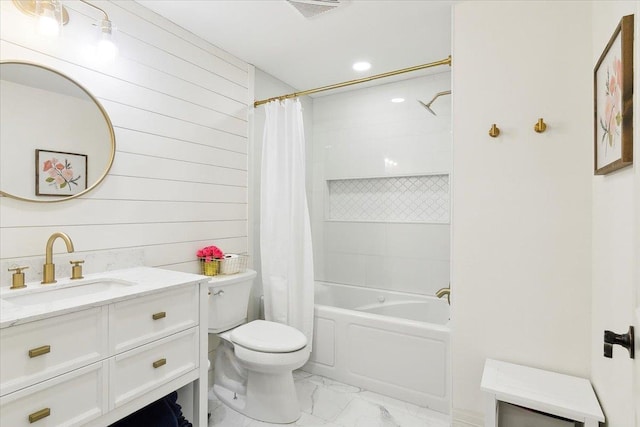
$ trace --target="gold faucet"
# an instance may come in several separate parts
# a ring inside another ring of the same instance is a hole
[[[450,287],[445,287],[447,288],[442,288],[435,292],[436,297],[441,298],[445,296],[446,294],[448,304],[450,305]]]
[[[47,284],[56,283],[55,274],[55,266],[53,263],[53,244],[56,239],[59,238],[63,239],[66,244],[67,250],[69,253],[74,252],[74,247],[72,242],[68,235],[64,233],[60,232],[56,232],[51,235],[48,240],[46,246],[46,250],[45,263],[43,267],[43,277],[42,284]]]

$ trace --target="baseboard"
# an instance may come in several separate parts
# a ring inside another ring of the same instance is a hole
[[[484,419],[483,414],[473,411],[457,409],[454,408],[452,415],[452,427],[484,427]]]

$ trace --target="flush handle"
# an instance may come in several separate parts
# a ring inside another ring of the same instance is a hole
[[[634,327],[630,325],[628,332],[624,334],[617,334],[611,331],[607,330],[604,331],[604,357],[612,358],[613,352],[613,345],[619,345],[625,348],[629,351],[630,358],[635,358]]]

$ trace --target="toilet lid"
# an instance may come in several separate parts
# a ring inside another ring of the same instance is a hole
[[[236,328],[231,333],[230,339],[233,343],[255,351],[271,353],[283,353],[296,351],[306,346],[307,340],[304,334],[298,330],[290,326],[274,322],[260,320],[256,320]]]

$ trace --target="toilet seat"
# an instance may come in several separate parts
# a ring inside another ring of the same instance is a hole
[[[260,320],[255,320],[232,330],[229,337],[231,342],[238,345],[253,351],[268,353],[288,353],[297,351],[303,348],[307,345],[307,338],[303,333],[293,327],[275,322]]]

